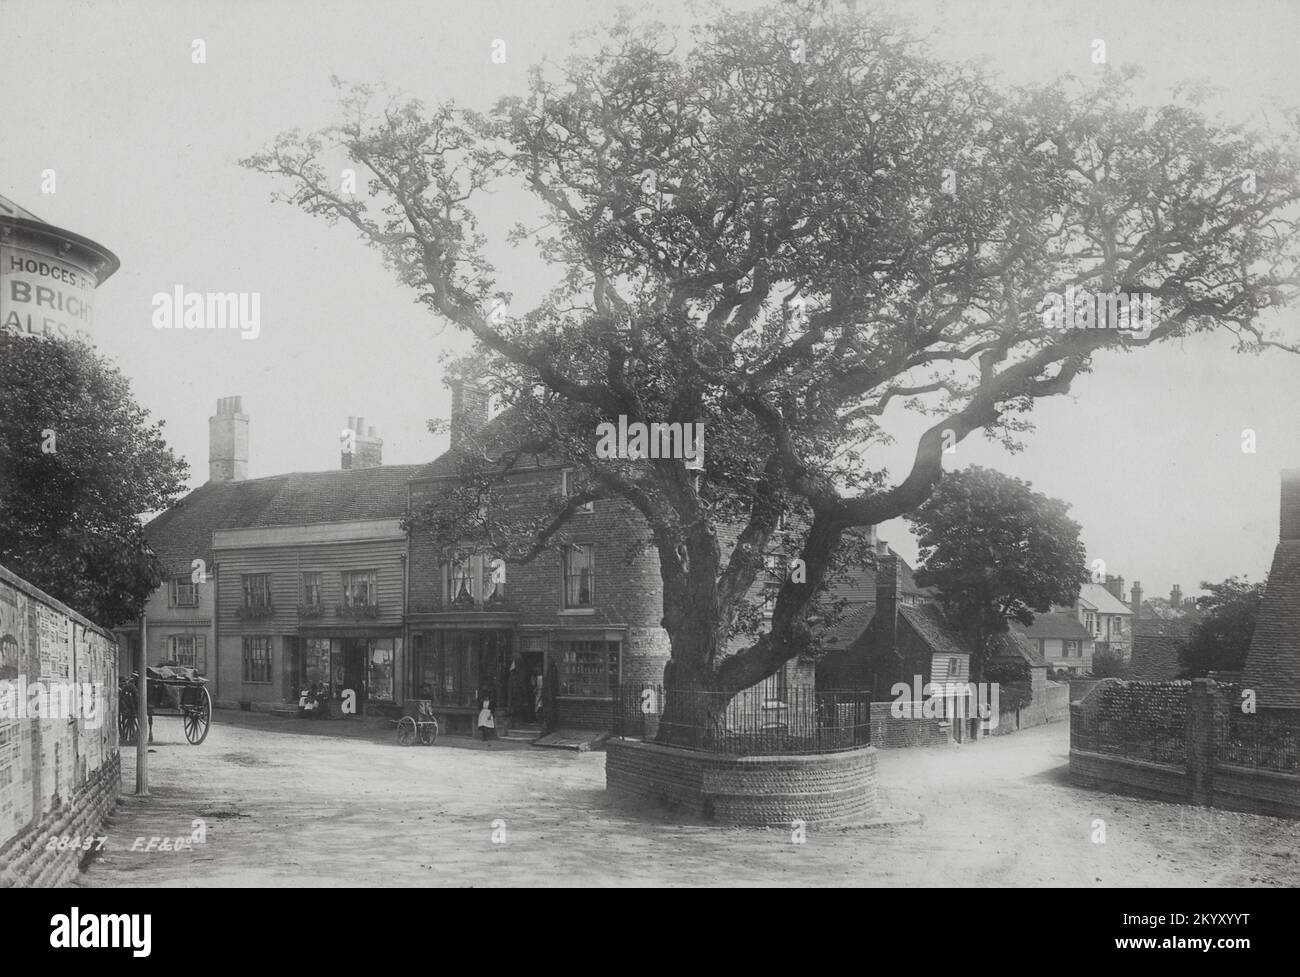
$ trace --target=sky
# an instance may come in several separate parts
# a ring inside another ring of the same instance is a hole
[[[110,2],[0,0],[0,59],[6,78],[0,140],[0,193],[48,221],[98,241],[121,257],[122,267],[96,294],[96,342],[130,379],[137,400],[165,425],[170,444],[191,463],[191,486],[207,480],[207,420],[220,397],[240,394],[251,419],[250,477],[339,466],[339,433],[352,414],[379,428],[386,463],[424,463],[447,447],[425,424],[450,410],[439,355],[468,348],[467,339],[417,306],[355,235],[270,200],[274,182],[237,164],[285,129],[316,129],[337,121],[331,77],[383,85],[431,103],[447,98],[485,109],[499,96],[524,93],[529,64],[564,58],[571,36],[609,17],[614,6],[593,0],[417,0],[262,0]],[[994,466],[1070,503],[1092,559],[1155,596],[1236,575],[1263,577],[1277,538],[1280,470],[1300,466],[1300,358],[1276,351],[1257,358],[1235,355],[1222,337],[1195,337],[1133,355],[1103,353],[1067,395],[1038,402],[1024,452],[1013,454],[977,436],[965,439],[945,464]],[[1206,79],[1223,90],[1214,107],[1230,119],[1262,124],[1297,102],[1300,5],[1293,2],[988,0],[884,3],[911,16],[938,55],[984,62],[1009,85],[1093,74],[1092,41],[1105,40],[1109,65],[1141,64],[1141,97],[1159,105],[1178,82]],[[153,329],[153,295],[179,286],[191,291],[256,292],[261,295],[261,333],[251,342],[233,331]],[[529,252],[498,243],[491,250],[502,283],[522,306],[550,286],[552,274]],[[893,410],[887,417],[898,441],[870,459],[902,475],[925,422]],[[502,192],[483,209],[484,229],[494,234],[534,212],[531,200]],[[916,543],[901,520],[879,527],[880,536],[915,563]],[[695,16],[683,3],[653,1],[640,5],[671,25]],[[1244,429],[1255,431],[1256,452],[1242,453]],[[1268,324],[1300,332],[1293,313]],[[192,62],[195,39],[205,42],[206,63]],[[492,61],[493,41],[504,41],[505,63]],[[54,193],[41,192],[46,170],[55,171]]]

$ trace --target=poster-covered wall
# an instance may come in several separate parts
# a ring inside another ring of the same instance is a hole
[[[23,830],[55,808],[73,803],[79,787],[117,757],[117,644],[107,633],[0,566],[0,851]]]

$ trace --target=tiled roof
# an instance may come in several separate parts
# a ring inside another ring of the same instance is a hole
[[[1185,643],[1184,637],[1168,634],[1148,634],[1138,633],[1133,637],[1129,672],[1129,679],[1147,681],[1169,681],[1178,677],[1180,669],[1179,651]]]
[[[1080,600],[1090,605],[1101,613],[1107,614],[1128,615],[1133,614],[1131,608],[1118,599],[1101,584],[1093,583],[1084,583],[1080,591]]]
[[[822,638],[826,647],[846,647],[858,639],[868,627],[875,613],[875,603],[851,605],[846,607],[838,622],[827,630]]]
[[[1035,643],[1031,641],[1019,630],[1012,629],[990,637],[989,643],[991,660],[1011,658],[1020,658],[1032,666],[1044,666],[1046,662],[1039,652]]]
[[[362,469],[288,474],[248,480],[205,483],[145,525],[145,535],[166,571],[188,570],[195,558],[212,562],[212,538],[214,530],[260,526],[299,525],[324,522],[396,518],[406,515],[407,483],[421,465],[395,465]]]
[[[1256,689],[1258,705],[1263,708],[1300,708],[1300,540],[1285,540],[1277,544],[1241,681],[1243,687]]]
[[[1196,623],[1196,619],[1184,618],[1171,618],[1149,617],[1136,618],[1132,623],[1132,631],[1135,636],[1167,636],[1185,638],[1190,635]]]
[[[970,655],[969,650],[960,634],[948,624],[940,608],[934,604],[924,604],[919,606],[899,606],[899,615],[911,626],[913,630],[936,654],[953,655]]]
[[[1036,614],[1033,623],[1027,627],[1012,622],[1012,628],[1022,631],[1028,638],[1093,640],[1094,636],[1070,612],[1050,612]]]

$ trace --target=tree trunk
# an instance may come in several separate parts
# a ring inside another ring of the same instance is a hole
[[[703,667],[693,667],[682,660],[673,658],[664,671],[664,702],[656,742],[693,749],[716,749],[725,731],[725,716],[727,707],[734,695],[717,689],[713,672]]]

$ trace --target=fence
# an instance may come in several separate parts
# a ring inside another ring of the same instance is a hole
[[[1229,710],[1223,736],[1219,743],[1218,758],[1219,762],[1289,773],[1300,773],[1300,715],[1295,715],[1295,709],[1277,713],[1242,714],[1237,710]]]
[[[657,740],[693,750],[740,756],[818,754],[847,750],[871,745],[871,693],[864,691],[827,691],[798,686],[778,696],[767,695],[760,686],[734,695],[704,691],[677,691],[666,693],[662,685],[620,686],[615,697],[614,737]]]

